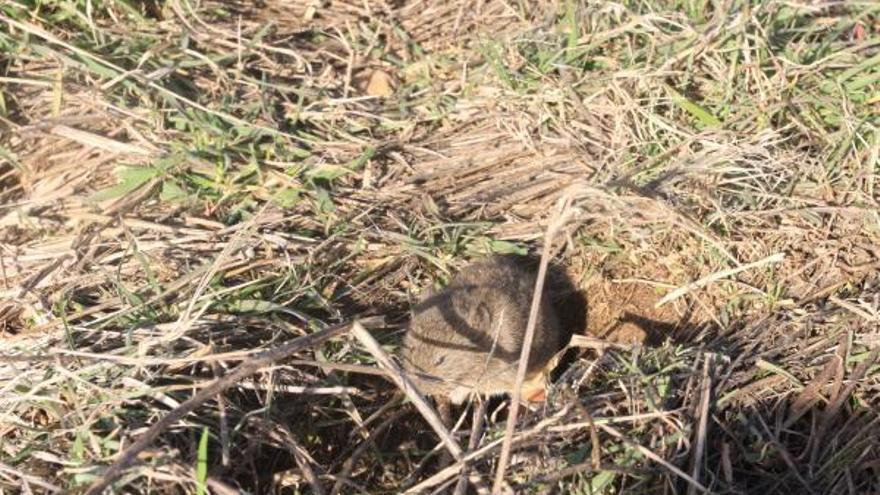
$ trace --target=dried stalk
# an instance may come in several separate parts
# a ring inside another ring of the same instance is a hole
[[[505,436],[497,468],[492,490],[492,494],[500,494],[503,485],[506,468],[509,461],[512,441],[515,430],[521,395],[521,389],[525,376],[532,344],[548,266],[552,250],[553,242],[560,229],[573,217],[576,212],[571,206],[571,201],[577,190],[576,186],[567,193],[560,200],[557,214],[548,227],[544,239],[544,243],[531,306],[529,318],[523,342],[517,371],[517,375],[506,426]]]

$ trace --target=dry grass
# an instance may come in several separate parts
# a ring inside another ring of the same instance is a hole
[[[363,314],[386,316],[387,326],[373,335],[392,351],[409,306],[424,286],[444,280],[467,260],[493,252],[538,252],[554,205],[569,184],[586,184],[555,260],[588,296],[591,330],[639,325],[648,335],[647,344],[629,351],[571,352],[545,410],[520,413],[505,483],[518,493],[604,493],[866,493],[879,490],[878,362],[880,311],[880,8],[874,2],[600,1],[325,2],[9,0],[0,3],[0,428],[0,492],[83,490],[151,425],[231,369],[267,349]],[[343,336],[267,366],[173,423],[117,481],[116,489],[136,492],[367,493],[453,489],[465,463],[475,479],[492,480],[508,413],[502,400],[491,402],[482,434],[465,419],[452,436],[469,450],[448,468],[438,464],[440,440],[410,404],[401,404],[369,352]],[[657,310],[652,305],[680,287],[679,297]]]

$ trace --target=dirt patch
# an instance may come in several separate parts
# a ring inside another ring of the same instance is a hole
[[[678,341],[687,341],[693,330],[707,321],[700,313],[682,299],[655,308],[657,302],[668,293],[671,287],[661,282],[669,278],[659,267],[651,272],[646,279],[636,279],[613,269],[603,274],[595,272],[585,277],[580,275],[586,268],[577,262],[567,267],[553,266],[548,274],[547,289],[551,294],[561,325],[570,334],[584,334],[623,344],[637,344],[657,345],[669,338]]]
[[[588,303],[587,334],[613,341],[627,344],[640,343],[655,344],[678,334],[684,329],[692,326],[696,323],[689,308],[680,308],[671,303],[658,308],[654,306],[666,292],[644,282],[621,281],[612,279],[597,279],[585,288]]]

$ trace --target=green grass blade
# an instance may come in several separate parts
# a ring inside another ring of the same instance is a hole
[[[204,495],[206,492],[206,483],[208,468],[208,451],[209,429],[204,426],[198,447],[196,471],[197,495]]]
[[[666,86],[668,91],[671,93],[673,102],[707,127],[714,128],[718,128],[722,127],[722,122],[710,112],[682,95],[670,86]]]

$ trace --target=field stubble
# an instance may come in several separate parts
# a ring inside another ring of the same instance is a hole
[[[521,414],[505,482],[517,492],[865,493],[878,490],[878,323],[880,319],[880,214],[877,207],[880,146],[880,8],[874,2],[511,2],[501,1],[411,2],[9,1],[0,2],[0,225],[0,492],[85,490],[151,425],[258,353],[365,314],[385,317],[373,334],[388,351],[397,345],[408,307],[423,287],[444,281],[468,260],[494,252],[539,252],[552,210],[568,187],[579,186],[575,216],[560,235],[554,262],[587,298],[587,331],[640,346],[568,353],[546,408]],[[379,493],[457,485],[463,464],[439,465],[439,439],[411,404],[402,403],[362,342],[341,333],[261,366],[167,426],[117,481],[135,492],[176,492]],[[505,404],[492,401],[484,431],[470,437],[470,410],[453,437],[465,448],[472,487],[490,483],[504,430]]]

